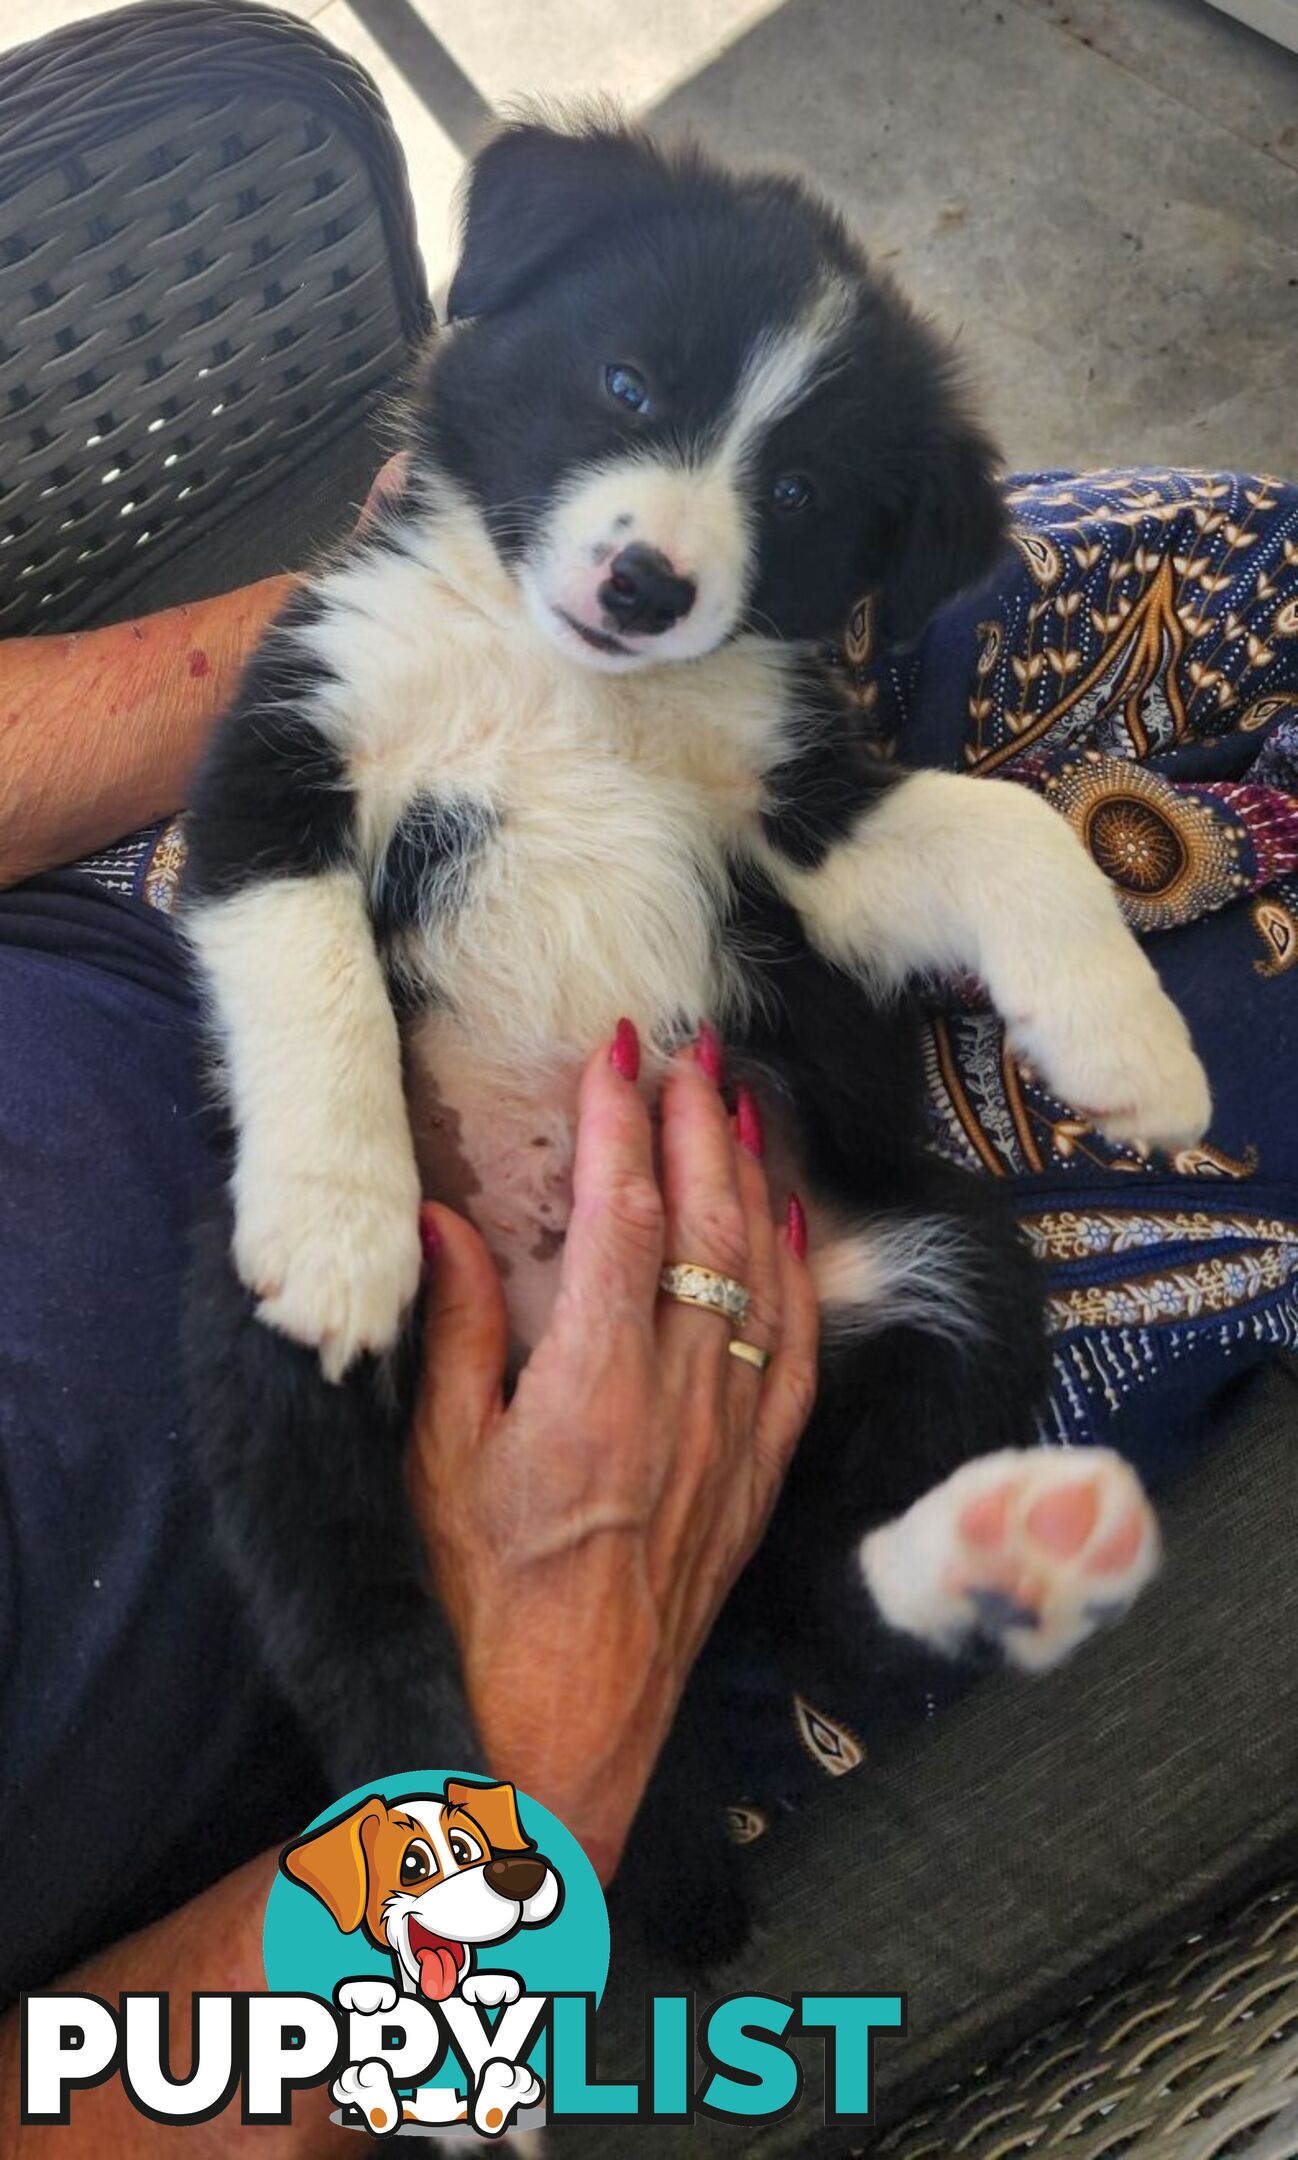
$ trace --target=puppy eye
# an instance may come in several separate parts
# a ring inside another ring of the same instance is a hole
[[[451,1833],[448,1843],[451,1853],[458,1866],[468,1866],[484,1856],[471,1838],[460,1832]]]
[[[810,506],[815,496],[815,489],[810,479],[805,474],[793,473],[780,476],[773,484],[771,491],[771,504],[775,511],[782,515],[792,515],[802,512]]]
[[[635,369],[620,362],[607,366],[604,372],[605,387],[610,397],[631,411],[642,413],[648,408],[648,390],[644,377]]]
[[[435,1859],[430,1847],[420,1839],[407,1847],[402,1857],[399,1874],[402,1887],[409,1887],[428,1880],[437,1871]]]

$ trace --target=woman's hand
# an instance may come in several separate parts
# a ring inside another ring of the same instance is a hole
[[[796,1201],[785,1232],[772,1225],[755,1105],[743,1095],[733,1131],[716,1082],[720,1060],[712,1037],[673,1060],[663,1086],[658,1170],[650,1114],[634,1083],[639,1049],[626,1022],[613,1045],[592,1058],[582,1081],[570,1224],[555,1311],[507,1407],[502,1394],[509,1332],[499,1277],[476,1230],[444,1207],[424,1211],[432,1246],[424,1385],[410,1462],[412,1493],[442,1598],[458,1637],[469,1700],[491,1769],[554,1808],[609,1879],[693,1663],[734,1580],[759,1541],[815,1393],[817,1304],[803,1256],[806,1234]],[[659,1295],[663,1260],[699,1262],[747,1284],[753,1299],[743,1338],[772,1353],[766,1373],[729,1355],[730,1322]]]

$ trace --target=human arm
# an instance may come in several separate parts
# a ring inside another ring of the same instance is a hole
[[[0,640],[0,887],[77,858],[178,808],[187,798],[191,775],[212,723],[232,695],[244,662],[293,587],[294,579],[282,575],[213,598],[93,631]]]
[[[229,705],[246,663],[299,581],[284,573],[215,597],[91,631],[0,640],[0,888],[79,858],[184,806],[199,757],[218,715]],[[406,458],[398,454],[379,470],[357,523],[363,531],[383,497],[398,490],[405,476]]]
[[[277,1869],[277,1854],[271,1851],[252,1860],[174,1913],[111,1947],[56,1984],[66,1991],[97,1995],[114,2006],[122,1993],[168,1993],[171,2060],[186,2065],[191,2041],[191,1993],[263,1990],[262,1935],[266,1903]],[[259,2160],[307,2160],[332,2150],[328,2097],[323,2090],[295,2095],[292,2125],[281,2128],[241,2129],[236,2105],[207,2123],[188,2127],[180,2140],[174,2124],[155,2122],[133,2108],[117,2076],[73,2096],[68,2125],[19,2126],[20,2014],[13,2009],[0,2022],[0,2153],[12,2160],[94,2160],[165,2160],[181,2144],[191,2160],[211,2160],[234,2149],[255,2153]]]
[[[507,1408],[502,1395],[508,1329],[498,1280],[478,1233],[447,1209],[430,1210],[439,1239],[430,1279],[426,1362],[433,1376],[415,1420],[411,1488],[442,1601],[457,1633],[467,1694],[490,1769],[549,1805],[571,1827],[605,1880],[611,1877],[694,1660],[733,1581],[759,1541],[815,1391],[817,1309],[796,1205],[790,1234],[774,1231],[748,1102],[745,1145],[736,1145],[707,1063],[686,1052],[673,1061],[663,1088],[660,1185],[650,1117],[639,1092],[600,1054],[583,1075],[571,1221],[555,1313]],[[655,1295],[663,1257],[696,1259],[747,1282],[754,1298],[744,1337],[775,1354],[764,1377],[729,1355],[727,1323]]]

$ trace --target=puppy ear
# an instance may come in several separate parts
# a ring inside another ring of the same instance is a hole
[[[988,575],[1007,545],[1009,523],[1003,496],[996,480],[996,455],[990,442],[974,426],[954,419],[920,454],[917,473],[895,525],[882,570],[879,592],[879,631],[882,642],[900,646],[916,638],[943,603]]]
[[[309,1890],[325,1905],[339,1930],[345,1934],[356,1931],[365,1915],[369,1886],[367,1853],[362,1834],[365,1825],[385,1820],[389,1811],[383,1797],[373,1794],[346,1816],[311,1832],[286,1849],[279,1864],[287,1877]]]
[[[453,319],[492,314],[518,297],[556,257],[570,255],[582,241],[625,214],[666,184],[666,165],[647,139],[609,119],[594,120],[572,133],[534,122],[512,124],[490,141],[471,165],[464,203],[460,257],[448,298],[448,316]]]
[[[465,1814],[480,1828],[493,1854],[535,1851],[535,1842],[524,1832],[518,1812],[515,1788],[509,1782],[483,1786],[449,1779],[444,1790],[447,1805]]]

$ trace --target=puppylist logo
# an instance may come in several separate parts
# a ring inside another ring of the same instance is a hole
[[[265,1916],[266,1993],[195,1997],[189,2076],[175,2080],[168,2057],[166,1996],[128,1994],[116,2009],[96,1996],[33,1994],[22,2003],[22,2122],[67,2125],[74,2093],[116,2074],[140,2112],[178,2127],[209,2121],[239,2097],[245,2125],[286,2124],[295,2090],[328,2085],[338,2124],[376,2139],[417,2136],[498,2139],[546,2122],[689,2123],[696,2114],[749,2125],[781,2118],[802,2102],[803,2070],[791,2043],[810,2040],[824,2046],[827,2123],[846,2124],[868,2119],[874,2033],[905,2029],[902,1997],[857,1993],[723,1996],[698,2012],[691,1994],[657,1994],[646,2003],[644,2072],[639,2079],[600,2082],[595,2069],[595,2015],[609,1970],[609,1929],[601,1887],[581,1848],[555,1816],[510,1785],[435,1771],[379,1780],[338,1802],[285,1848]]]

